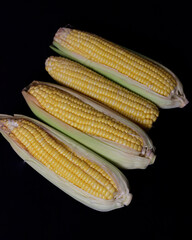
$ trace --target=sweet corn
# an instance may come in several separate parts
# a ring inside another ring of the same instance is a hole
[[[60,28],[55,35],[54,38],[52,49],[64,56],[66,56],[83,64],[110,78],[121,85],[135,92],[157,104],[160,108],[165,108],[184,107],[188,102],[184,94],[182,85],[178,78],[168,69],[162,65],[150,59],[132,51],[119,46],[96,35],[68,28]]]
[[[59,83],[65,85],[78,91],[100,102],[105,104],[141,126],[142,127],[148,129],[152,127],[153,122],[155,122],[159,114],[158,108],[153,104],[149,101],[139,96],[115,83],[102,76],[91,70],[75,62],[65,58],[59,57],[49,57],[46,61],[46,69],[51,76]]]
[[[107,108],[108,107],[103,106],[89,98],[71,89],[53,84],[35,81],[23,90],[23,95],[32,111],[40,118],[49,124],[90,148],[120,166],[126,168],[145,168],[148,164],[153,163],[155,158],[154,153],[154,148],[150,139],[142,129],[133,123]]]
[[[119,170],[105,160],[66,136],[35,120],[24,116],[17,116],[13,117],[5,115],[0,115],[0,131],[3,135],[10,143],[15,151],[31,166],[50,181],[54,184],[73,197],[91,208],[101,211],[109,211],[129,204],[131,200],[131,195],[129,192],[126,178]]]

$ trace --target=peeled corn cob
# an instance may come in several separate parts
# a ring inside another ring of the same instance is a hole
[[[77,200],[94,209],[101,211],[107,211],[122,207],[130,203],[132,196],[129,192],[128,183],[124,175],[115,167],[96,154],[82,146],[73,140],[40,122],[30,118],[21,115],[17,115],[13,117],[6,115],[0,115],[0,132],[9,142],[18,155],[28,163],[32,167],[42,175],[62,190]]]
[[[184,107],[188,102],[184,94],[182,85],[178,78],[168,69],[162,65],[150,59],[132,51],[119,46],[96,35],[68,28],[60,28],[55,35],[54,38],[52,49],[64,56],[66,56],[87,66],[108,77],[123,86],[135,92],[157,104],[160,108],[165,108]]]
[[[58,82],[76,90],[103,103],[122,114],[130,119],[134,122],[145,128],[151,128],[153,123],[157,118],[159,113],[158,109],[154,104],[147,100],[137,95],[115,83],[102,76],[91,70],[75,62],[65,58],[59,57],[49,57],[46,61],[46,69],[51,76]]]
[[[140,127],[103,105],[71,89],[53,84],[35,81],[22,91],[22,92],[25,99],[31,109],[39,118],[71,137],[113,162],[117,165],[124,168],[145,168],[155,160],[154,149],[152,142],[146,134]]]

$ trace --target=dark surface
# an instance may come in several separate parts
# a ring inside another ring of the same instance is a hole
[[[21,160],[2,136],[0,136],[0,187],[1,191],[0,202],[0,240],[15,239],[66,239],[85,238],[90,239],[94,237],[106,239],[166,239],[172,240],[181,233],[182,239],[190,238],[191,215],[190,210],[191,151],[192,119],[191,115],[192,89],[192,52],[190,36],[191,26],[190,7],[182,3],[171,5],[172,4],[155,3],[151,4],[135,2],[126,6],[118,1],[105,6],[101,3],[78,4],[74,2],[70,6],[64,1],[63,6],[55,1],[51,4],[40,1],[36,3],[26,4],[13,3],[1,4],[1,13],[0,17],[1,33],[0,74],[1,79],[0,94],[0,113],[11,114],[17,113],[34,117],[25,102],[20,91],[33,80],[53,81],[44,69],[44,62],[47,57],[54,54],[49,47],[53,37],[58,28],[69,24],[76,28],[95,33],[121,45],[141,53],[163,64],[172,70],[180,79],[184,86],[185,93],[190,103],[182,109],[161,110],[159,118],[149,133],[156,147],[157,158],[155,164],[144,170],[123,171],[129,180],[134,198],[128,207],[105,213],[101,213],[87,208],[64,193],[50,183]]]

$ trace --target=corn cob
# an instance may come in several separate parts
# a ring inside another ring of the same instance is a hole
[[[132,196],[129,192],[128,187],[128,183],[124,175],[115,167],[91,151],[82,146],[73,140],[40,122],[30,118],[21,115],[17,115],[13,117],[6,115],[0,115],[0,131],[5,138],[7,139],[19,156],[23,159],[32,167],[50,181],[62,190],[77,200],[90,207],[96,210],[103,211],[107,211],[122,207],[129,204]]]
[[[78,91],[103,103],[117,111],[142,127],[148,129],[152,127],[153,122],[157,119],[159,112],[157,107],[149,101],[137,95],[115,83],[102,76],[91,70],[75,62],[65,58],[59,57],[49,57],[46,61],[46,69],[51,76],[59,83],[65,85]]]
[[[103,156],[117,165],[124,168],[146,168],[149,164],[153,163],[155,158],[153,145],[151,141],[144,131],[138,126],[110,109],[103,105],[71,89],[53,84],[35,81],[22,91],[22,92],[25,99],[31,109],[39,118],[71,137]]]
[[[184,107],[188,102],[184,94],[182,85],[178,78],[168,69],[162,65],[152,60],[137,53],[119,46],[96,35],[68,28],[60,28],[54,36],[53,46],[51,48],[60,54],[66,56],[83,64],[106,76],[119,84],[133,91],[150,100],[160,107],[163,108],[167,108]]]

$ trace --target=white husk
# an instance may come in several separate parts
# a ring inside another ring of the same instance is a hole
[[[14,118],[21,118],[26,119],[35,123],[46,130],[50,134],[70,147],[74,151],[80,155],[88,158],[92,161],[100,165],[113,179],[118,187],[118,191],[114,199],[110,200],[105,200],[95,197],[74,185],[58,175],[52,171],[42,164],[32,156],[25,150],[15,141],[9,136],[9,134],[0,127],[0,131],[2,134],[8,141],[17,154],[33,168],[39,173],[59,188],[75,199],[79,201],[85,205],[93,209],[100,211],[108,211],[122,207],[129,204],[132,198],[132,196],[129,192],[127,179],[118,169],[98,155],[66,136],[42,123],[38,121],[22,115],[15,115]],[[5,118],[12,118],[11,116],[5,115],[0,115],[0,119]]]
[[[67,92],[78,98],[84,102],[90,105],[96,109],[112,117],[126,125],[136,131],[143,139],[144,143],[143,150],[142,154],[139,152],[132,149],[119,144],[113,143],[115,142],[105,140],[101,138],[90,136],[68,125],[51,115],[41,108],[35,98],[28,93],[27,91],[23,90],[23,95],[26,101],[31,109],[34,113],[36,115],[44,121],[49,124],[76,140],[103,156],[114,163],[121,168],[132,169],[138,168],[143,169],[154,162],[155,158],[154,152],[154,148],[152,142],[145,132],[138,126],[115,112],[107,107],[82,94],[78,93],[73,90],[59,85],[36,81],[31,84],[45,84],[49,86],[52,86]]]

